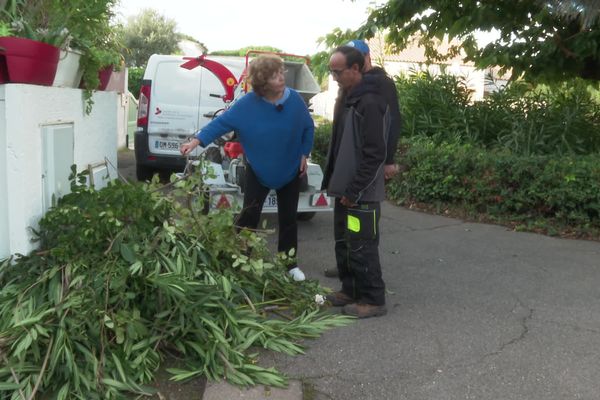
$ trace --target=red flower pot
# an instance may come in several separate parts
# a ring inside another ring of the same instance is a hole
[[[21,83],[51,86],[54,80],[60,53],[60,49],[54,46],[41,42],[29,39],[17,37],[0,37],[0,83]]]
[[[103,68],[99,70],[98,74],[99,82],[98,87],[94,90],[100,91],[104,91],[106,88],[110,80],[113,70],[113,65],[109,65],[109,66]],[[82,79],[79,85],[80,90],[81,89],[85,89],[86,85],[83,79]]]
[[[99,77],[100,83],[97,90],[101,91],[105,90],[110,80],[111,75],[113,71],[113,65],[108,65],[110,66],[105,67],[99,71]]]

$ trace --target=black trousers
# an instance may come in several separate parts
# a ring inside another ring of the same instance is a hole
[[[342,292],[355,299],[360,303],[379,305],[385,304],[385,285],[383,281],[378,249],[379,241],[380,202],[363,203],[351,208],[342,205],[339,198],[336,198],[334,208],[334,232],[336,261],[340,279],[342,283]]]
[[[276,190],[278,211],[278,224],[279,228],[278,241],[278,251],[288,254],[291,249],[297,250],[297,209],[299,196],[300,180],[297,175],[294,179],[281,188]],[[245,181],[245,186],[243,207],[236,221],[236,225],[243,228],[247,228],[256,229],[258,226],[264,202],[270,190],[259,182],[254,172],[250,166],[246,164]],[[287,267],[291,269],[297,266],[295,261]]]

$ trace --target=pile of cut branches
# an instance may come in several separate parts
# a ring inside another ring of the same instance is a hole
[[[237,385],[264,384],[284,387],[287,379],[274,369],[257,366],[256,347],[294,355],[302,352],[301,339],[316,337],[326,329],[347,324],[349,318],[319,312],[314,296],[324,291],[315,281],[293,282],[285,272],[285,260],[270,255],[263,236],[246,230],[236,234],[231,213],[225,212],[203,215],[196,184],[188,180],[175,183],[176,189],[166,195],[154,185],[113,183],[99,191],[87,188],[84,174],[73,176],[72,191],[44,216],[36,233],[40,246],[37,252],[0,262],[0,399],[109,399],[153,393],[148,384],[166,356],[180,358],[185,368],[170,370],[175,381],[201,376],[216,380],[223,378]]]

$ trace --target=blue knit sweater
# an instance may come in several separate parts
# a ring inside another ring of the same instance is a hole
[[[232,107],[201,129],[196,136],[204,147],[222,135],[231,131],[236,131],[244,151],[247,161],[254,171],[261,184],[272,189],[279,189],[292,180],[299,172],[299,168],[302,155],[308,156],[312,148],[314,129],[314,123],[302,98],[296,91],[289,89],[289,96],[278,106],[268,102],[253,92],[248,93],[234,103]]]

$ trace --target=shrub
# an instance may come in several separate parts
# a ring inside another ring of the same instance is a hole
[[[550,223],[572,228],[584,232],[590,229],[600,229],[600,155],[578,156],[567,155],[562,157],[541,155],[533,156],[516,155],[504,150],[491,151],[469,144],[454,142],[435,143],[432,139],[416,137],[403,140],[403,162],[408,168],[388,185],[390,198],[404,205],[414,202],[434,203],[461,208],[476,214],[484,214],[493,218],[514,220],[524,222],[541,219]]]
[[[232,213],[223,211],[206,216],[199,213],[203,206],[196,181],[172,182],[177,188],[172,196],[163,194],[164,189],[141,184],[126,185],[117,181],[99,192],[85,187],[85,176],[81,175],[79,182],[72,185],[72,192],[60,199],[41,221],[38,234],[41,250],[0,263],[0,398],[95,399],[125,398],[125,392],[138,396],[152,393],[152,389],[141,385],[150,382],[167,354],[178,354],[184,368],[170,370],[175,381],[202,375],[210,379],[226,379],[232,384],[283,386],[287,379],[274,369],[257,366],[254,346],[293,355],[303,351],[297,340],[317,336],[326,328],[348,324],[348,318],[318,312],[314,295],[321,289],[315,281],[292,282],[285,270],[283,257],[271,258],[264,239],[249,231],[235,232]],[[269,318],[269,312],[277,313],[278,318]]]
[[[311,154],[311,161],[320,165],[323,170],[324,170],[331,136],[332,126],[331,122],[327,121],[321,121],[317,123],[315,129],[313,147]]]
[[[436,137],[447,138],[455,134],[463,134],[466,127],[465,114],[469,101],[470,94],[463,81],[456,77],[449,75],[432,75],[425,72],[407,76],[401,75],[396,78],[400,108],[403,120],[403,136],[409,136],[422,135],[430,137]]]
[[[128,89],[133,95],[136,99],[138,98],[145,69],[145,67],[128,67]]]
[[[461,79],[445,75],[432,76],[426,72],[396,79],[404,122],[403,136],[424,135],[438,142],[451,142],[470,143],[490,149],[507,149],[516,154],[526,155],[559,154],[587,154],[600,152],[600,110],[596,95],[589,90],[588,83],[579,80],[548,86],[533,86],[525,82],[515,82],[477,102],[470,102],[468,90]]]

